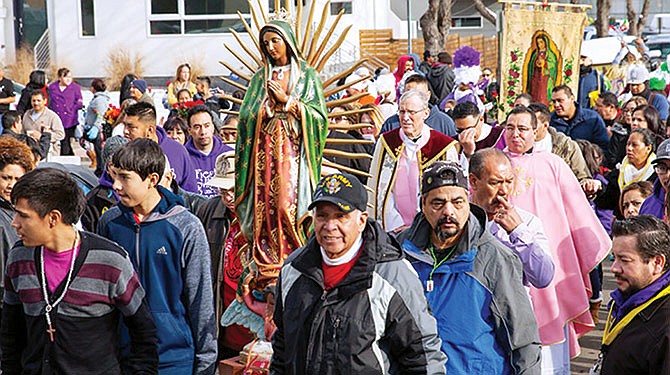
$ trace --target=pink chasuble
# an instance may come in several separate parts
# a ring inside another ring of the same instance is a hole
[[[555,276],[548,287],[542,289],[530,288],[532,303],[538,324],[541,343],[545,345],[553,345],[565,341],[564,324],[568,325],[570,353],[571,357],[578,355],[580,351],[577,339],[595,327],[589,311],[589,298],[592,294],[589,273],[593,269],[605,258],[611,246],[611,240],[591,208],[576,178],[566,163],[556,155],[546,152],[519,155],[508,152],[514,168],[516,179],[511,198],[513,204],[534,214],[542,220],[550,244],[552,257],[555,265]]]

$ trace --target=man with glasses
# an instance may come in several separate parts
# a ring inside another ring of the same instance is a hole
[[[476,151],[487,148],[496,148],[501,150],[506,147],[504,135],[504,128],[499,126],[493,127],[485,123],[483,115],[475,103],[465,101],[460,103],[455,106],[452,112],[452,116],[455,122],[459,141],[462,148],[463,155],[468,158]]]
[[[401,233],[398,239],[407,258],[416,271],[424,287],[424,292],[438,325],[438,331],[442,340],[442,351],[448,356],[447,373],[462,374],[476,373],[499,374],[539,374],[540,358],[540,346],[538,330],[528,297],[522,283],[522,265],[520,259],[487,231],[487,216],[483,209],[468,202],[468,181],[462,168],[456,163],[438,161],[427,168],[423,175],[421,189],[422,210],[409,228]]]
[[[223,143],[222,140],[214,136],[215,128],[213,117],[209,108],[203,105],[196,105],[189,110],[187,118],[188,124],[188,129],[190,137],[184,146],[187,150],[194,168],[197,185],[197,193],[208,198],[216,196],[218,192],[213,188],[206,184],[215,175],[215,163],[218,156],[225,152],[233,150],[233,148]]]
[[[507,152],[515,172],[515,183],[511,193],[511,205],[530,212],[542,220],[549,243],[555,270],[554,277],[549,285],[542,289],[530,288],[531,299],[539,328],[540,338],[543,344],[542,369],[544,373],[569,373],[570,358],[579,354],[578,338],[594,328],[593,319],[589,311],[590,286],[589,273],[608,253],[611,241],[588,202],[580,184],[567,164],[553,153],[533,151],[537,126],[537,118],[531,109],[524,107],[514,107],[507,118],[505,135],[508,147]]]
[[[451,117],[442,111],[435,105],[430,104],[428,107],[429,109],[429,113],[425,120],[425,124],[441,133],[455,138],[457,134],[454,122]],[[415,74],[408,77],[405,82],[405,93],[414,90],[425,92],[430,99],[432,93],[427,78],[419,74]],[[401,120],[398,115],[393,115],[387,119],[382,126],[381,133],[385,133],[401,126]]]
[[[400,127],[382,135],[377,142],[370,171],[371,176],[368,180],[369,203],[368,210],[370,216],[379,222],[386,231],[392,231],[396,233],[409,226],[419,210],[419,193],[420,177],[426,167],[438,160],[458,161],[460,146],[456,140],[426,126],[425,121],[430,112],[428,105],[429,94],[420,90],[411,90],[401,96],[399,108]]]
[[[670,187],[670,140],[665,140],[658,146],[656,154],[656,159],[652,161],[657,177],[656,181],[654,183],[654,187],[652,195],[646,198],[640,209],[640,215],[644,214],[654,216],[663,220],[665,205],[665,199],[666,193]]]

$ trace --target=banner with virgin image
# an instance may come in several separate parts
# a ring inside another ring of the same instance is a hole
[[[526,93],[532,96],[534,102],[539,102],[551,106],[551,90],[558,85],[568,85],[576,96],[578,87],[580,51],[584,27],[587,21],[586,11],[591,6],[551,3],[535,3],[506,1],[504,4],[502,37],[500,59],[501,81],[499,121],[503,121],[506,114],[511,110],[514,100],[519,94]]]

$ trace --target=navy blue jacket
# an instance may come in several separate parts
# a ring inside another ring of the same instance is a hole
[[[440,111],[438,107],[433,105],[434,106],[430,106],[430,114],[425,120],[425,124],[429,126],[432,129],[440,132],[453,138],[457,138],[457,134],[455,124],[452,118],[444,112]],[[400,121],[398,115],[394,114],[387,119],[382,126],[380,133],[385,133],[394,129],[400,127]]]
[[[578,97],[577,102],[584,108],[592,108],[590,103],[590,99],[588,94],[593,91],[605,92],[606,91],[603,77],[601,73],[594,69],[592,71],[584,76],[580,76],[579,80],[578,93]]]
[[[647,99],[651,106],[658,110],[659,114],[661,120],[665,122],[668,117],[669,113],[669,104],[665,96],[657,93],[652,92]]]
[[[159,185],[161,200],[146,219],[138,224],[134,218],[133,210],[120,203],[106,211],[101,218],[97,229],[99,234],[119,244],[127,251],[141,283],[146,292],[146,298],[158,331],[159,374],[174,375],[188,374],[209,375],[214,373],[217,354],[216,333],[209,247],[204,229],[198,218],[187,211],[181,198]]]
[[[576,109],[575,113],[572,119],[566,121],[558,116],[553,111],[551,114],[550,126],[574,139],[583,139],[600,146],[604,152],[608,153],[609,145],[609,138],[604,121],[595,111],[583,107],[576,103]]]

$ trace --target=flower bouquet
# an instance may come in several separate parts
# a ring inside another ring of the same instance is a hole
[[[188,114],[188,111],[193,107],[197,105],[204,105],[204,102],[200,100],[197,100],[193,101],[188,101],[179,103],[175,103],[173,106],[173,113],[182,118],[182,119],[186,119]]]

